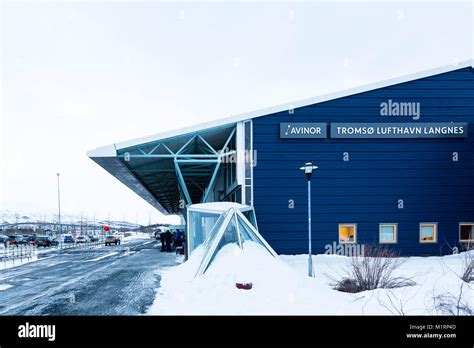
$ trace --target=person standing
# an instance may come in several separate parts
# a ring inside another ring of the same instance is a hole
[[[165,232],[161,232],[160,234],[161,250],[162,252],[166,251],[165,246]]]
[[[167,231],[166,233],[165,231],[165,236],[166,252],[171,252],[172,235],[171,232]]]

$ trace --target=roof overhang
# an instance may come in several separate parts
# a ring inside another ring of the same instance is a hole
[[[120,146],[115,144],[99,148],[87,153],[89,157],[159,211],[165,214],[179,213],[184,207],[196,202],[207,202],[224,158],[235,152],[234,148],[235,138],[235,124],[231,123],[220,127],[215,127],[198,131],[191,129],[187,132],[179,133],[171,132],[144,142],[135,142]],[[184,197],[184,206],[180,198]]]
[[[107,151],[99,153],[96,153],[92,156],[89,155],[89,157],[113,176],[159,211],[164,214],[168,213],[164,207],[159,202],[137,178],[123,163],[116,155],[116,150],[111,148],[112,146],[101,148]]]

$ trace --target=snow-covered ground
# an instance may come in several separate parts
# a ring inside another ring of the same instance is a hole
[[[316,276],[312,278],[307,276],[307,255],[283,255],[275,259],[254,243],[246,243],[243,252],[234,244],[226,245],[219,253],[205,274],[198,278],[193,278],[200,262],[199,251],[195,252],[188,262],[161,271],[161,284],[153,304],[147,314],[287,314],[358,315],[362,314],[375,315],[418,315],[441,314],[435,307],[434,297],[450,294],[457,300],[462,285],[462,302],[474,308],[474,294],[473,285],[462,281],[460,277],[463,261],[463,254],[438,257],[410,257],[394,272],[394,276],[406,277],[414,281],[416,285],[392,289],[379,289],[351,294],[334,290],[331,285],[333,279],[343,277],[349,268],[350,259],[346,256],[330,255],[318,255],[313,258]],[[253,286],[252,290],[240,290],[235,287],[236,282],[251,282]]]
[[[0,291],[6,290],[12,287],[12,285],[8,284],[0,284]]]
[[[122,238],[122,242],[127,242],[136,240],[151,239],[149,233],[137,232],[128,232],[132,234],[130,235]]]

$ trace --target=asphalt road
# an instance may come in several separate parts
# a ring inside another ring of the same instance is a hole
[[[159,286],[160,278],[158,274],[160,268],[176,264],[176,256],[172,253],[160,253],[157,241],[150,239],[131,241],[118,246],[110,246],[93,249],[76,249],[60,250],[38,255],[40,260],[13,268],[0,271],[0,315],[143,315],[155,298],[155,289]]]

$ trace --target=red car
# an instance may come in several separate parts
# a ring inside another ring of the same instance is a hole
[[[12,235],[14,236],[8,236],[8,238],[4,240],[4,245],[7,246],[14,245],[12,246],[17,246],[20,244],[26,244],[26,242],[22,236],[18,236]]]

